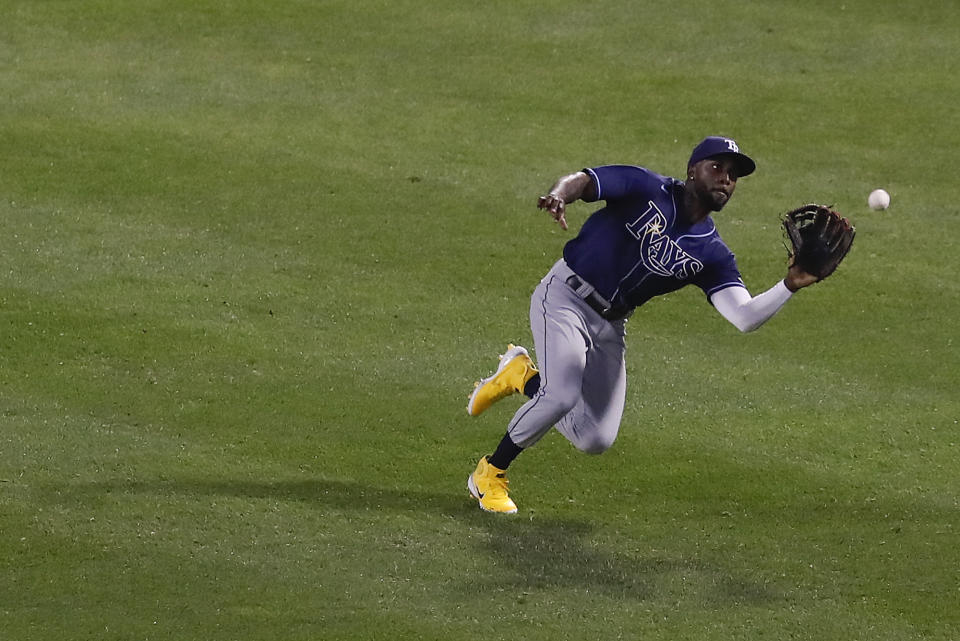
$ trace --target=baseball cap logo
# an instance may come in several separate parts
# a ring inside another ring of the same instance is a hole
[[[739,166],[739,178],[751,174],[756,168],[754,161],[741,151],[735,139],[724,136],[708,136],[695,147],[688,162],[689,167],[704,159],[725,154],[732,154],[738,158]]]

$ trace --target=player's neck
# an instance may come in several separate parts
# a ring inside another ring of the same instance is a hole
[[[687,224],[691,226],[703,221],[710,215],[710,209],[699,199],[695,193],[690,190],[684,190],[683,197],[679,204],[678,217]]]

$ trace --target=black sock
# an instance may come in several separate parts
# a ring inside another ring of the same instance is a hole
[[[488,463],[499,469],[506,470],[510,464],[524,449],[515,444],[510,437],[508,433],[503,438],[500,442],[496,450],[491,456],[487,457]]]
[[[539,375],[541,374],[537,373],[529,379],[525,385],[523,392],[527,397],[532,398],[534,397],[539,389],[541,380]]]

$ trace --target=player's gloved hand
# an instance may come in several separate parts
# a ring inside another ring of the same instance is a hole
[[[556,193],[551,192],[546,195],[539,197],[537,205],[539,209],[543,209],[549,212],[562,229],[567,230],[568,226],[565,216],[565,200]]]
[[[810,203],[786,213],[783,219],[783,226],[790,244],[788,248],[790,263],[786,285],[793,291],[822,280],[831,275],[850,250],[856,231],[851,222],[827,206]]]

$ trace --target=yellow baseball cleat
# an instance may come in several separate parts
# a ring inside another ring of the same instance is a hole
[[[470,416],[478,416],[494,403],[507,396],[517,393],[522,393],[526,384],[538,372],[525,348],[510,344],[507,351],[500,357],[499,366],[493,375],[476,383],[475,388],[468,401],[467,411]]]
[[[487,457],[483,457],[479,462],[476,469],[468,478],[467,486],[472,496],[478,500],[481,509],[490,512],[509,514],[517,513],[517,505],[509,498],[507,487],[509,482],[506,477],[506,471],[495,467],[488,463]]]

